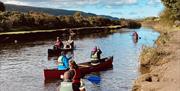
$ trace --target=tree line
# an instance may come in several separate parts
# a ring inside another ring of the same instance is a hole
[[[119,20],[110,20],[110,19],[99,16],[84,16],[79,12],[77,12],[73,15],[60,16],[56,16],[41,12],[36,12],[32,11],[25,13],[20,12],[16,11],[10,11],[12,12],[5,11],[5,7],[4,7],[3,3],[0,2],[0,4],[2,4],[0,8],[0,32],[15,31],[23,31],[41,29],[53,29],[64,28],[68,28],[87,27],[91,27],[102,26],[119,25],[123,25],[127,27],[137,27],[137,25],[141,25],[135,21],[123,19]]]
[[[163,12],[161,13],[160,17],[163,22],[168,23],[171,25],[174,24],[178,24],[176,25],[180,26],[180,0],[162,0],[160,1],[164,4],[165,8]]]

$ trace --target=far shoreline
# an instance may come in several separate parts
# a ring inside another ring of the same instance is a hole
[[[25,31],[9,32],[4,32],[0,33],[0,42],[3,43],[12,43],[16,41],[20,42],[31,41],[43,39],[53,38],[59,36],[65,36],[63,35],[71,36],[76,35],[89,34],[94,33],[107,32],[111,30],[116,29],[127,28],[124,26],[103,26],[101,27],[87,27],[73,28],[69,28],[57,29],[45,30],[41,30]]]

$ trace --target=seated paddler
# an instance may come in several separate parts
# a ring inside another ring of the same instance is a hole
[[[58,50],[57,49],[63,48],[63,43],[59,37],[57,37],[57,39],[54,45],[54,49]]]
[[[100,49],[100,47],[99,49],[96,45],[91,52],[91,57],[90,55],[91,59],[91,64],[95,64],[93,65],[99,64],[100,56],[102,52]]]
[[[80,70],[78,66],[74,60],[71,60],[69,61],[70,69],[64,73],[63,79],[64,79],[62,83],[61,81],[61,84],[59,88],[60,88],[60,91],[85,91],[85,89],[81,80],[80,81],[81,77],[81,73]]]
[[[58,58],[57,63],[58,61],[58,70],[68,70],[69,68],[69,59],[73,58],[71,57],[66,58],[68,57],[65,55],[65,52],[61,52],[61,54]]]

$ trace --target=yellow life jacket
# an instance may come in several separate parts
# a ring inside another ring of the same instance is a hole
[[[91,60],[98,60],[98,56],[96,51],[92,56],[91,54]]]
[[[58,59],[59,64],[57,65],[64,65],[62,61],[63,60],[63,56],[60,56]]]
[[[72,82],[61,82],[60,86],[59,87],[59,91],[73,91],[73,87]]]

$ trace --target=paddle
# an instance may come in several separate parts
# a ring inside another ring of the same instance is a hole
[[[97,76],[93,75],[90,76],[86,77],[88,78],[84,78],[91,82],[95,84],[99,84],[101,80],[101,78]]]

